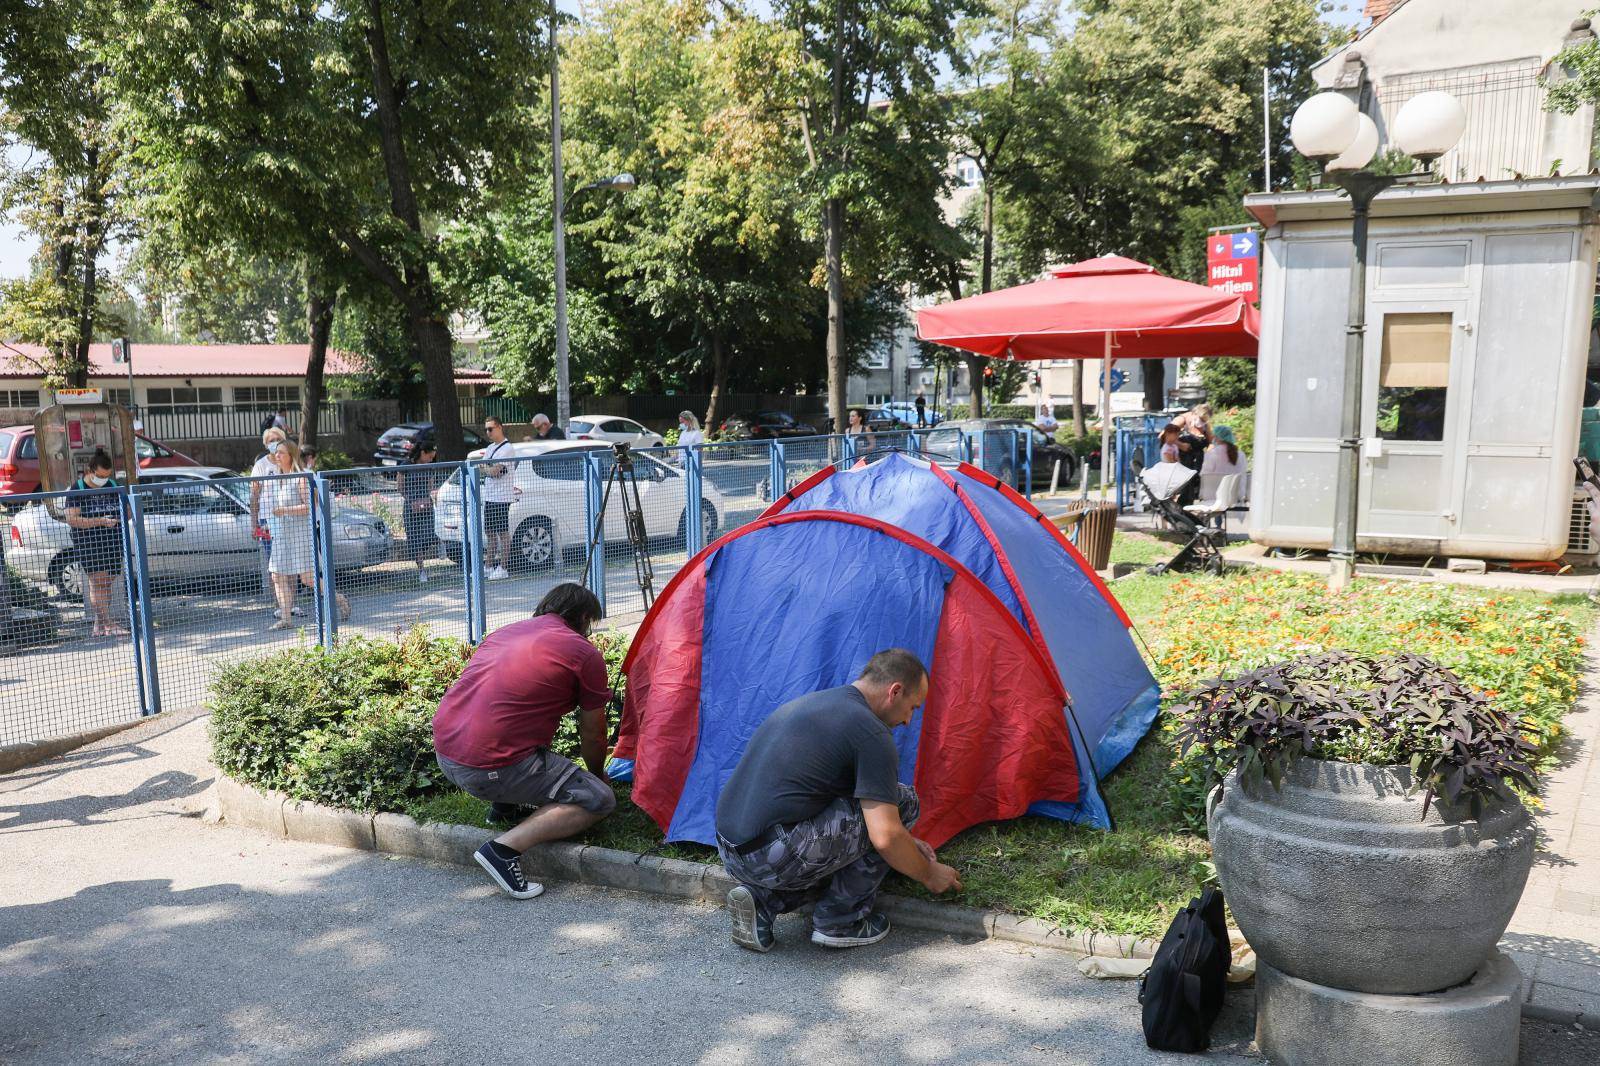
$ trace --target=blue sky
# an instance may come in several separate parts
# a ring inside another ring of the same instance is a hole
[[[0,278],[18,277],[26,273],[29,267],[29,260],[38,243],[10,221],[0,221]],[[1361,0],[1334,0],[1328,16],[1330,20],[1340,24],[1355,25],[1360,19]],[[575,5],[562,3],[563,9],[572,9]]]

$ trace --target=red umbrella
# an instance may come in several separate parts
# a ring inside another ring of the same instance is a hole
[[[1108,335],[1116,359],[1212,356],[1256,356],[1260,314],[1240,297],[1161,275],[1148,265],[1120,256],[1106,256],[1059,268],[1051,278],[931,307],[918,311],[918,333],[921,339],[985,355],[1020,360],[1105,357]]]
[[[1116,359],[1212,356],[1256,357],[1260,314],[1241,297],[1161,275],[1148,265],[1119,255],[1083,261],[1054,271],[1052,278],[930,307],[917,312],[920,339],[993,357],[1021,360],[1101,358],[1107,371],[1102,374],[1103,456],[1109,456],[1109,369]]]

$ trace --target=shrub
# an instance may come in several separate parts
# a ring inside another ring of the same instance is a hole
[[[1417,783],[1452,805],[1465,795],[1477,817],[1486,798],[1511,796],[1511,786],[1532,791],[1535,775],[1528,761],[1536,749],[1518,733],[1516,720],[1463,683],[1454,673],[1423,657],[1407,653],[1371,656],[1341,650],[1317,653],[1275,663],[1233,678],[1204,682],[1176,712],[1184,721],[1181,733],[1185,751],[1196,746],[1220,773],[1236,767],[1252,783],[1264,777],[1280,788],[1284,773],[1301,757],[1391,766],[1408,765]]]
[[[1254,405],[1256,396],[1257,360],[1249,358],[1205,358],[1198,360],[1198,373],[1206,391],[1207,400],[1216,408]]]
[[[464,668],[471,649],[454,638],[433,638],[420,628],[396,641],[346,637],[331,652],[315,646],[301,646],[229,665],[218,673],[210,693],[213,758],[221,772],[258,787],[280,790],[296,798],[364,810],[401,810],[451,787],[438,771],[432,747],[432,721],[439,701]],[[592,638],[605,655],[613,688],[619,687],[627,641],[618,635],[600,632]],[[564,716],[551,748],[572,758],[579,754],[575,715]]]

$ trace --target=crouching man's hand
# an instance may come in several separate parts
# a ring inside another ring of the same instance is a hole
[[[921,882],[930,893],[939,894],[952,889],[959,891],[963,888],[957,870],[940,862],[934,856],[930,847],[927,851],[928,863],[928,872]]]

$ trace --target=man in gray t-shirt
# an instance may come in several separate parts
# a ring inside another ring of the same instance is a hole
[[[716,821],[720,855],[729,874],[740,883],[727,896],[735,943],[758,952],[771,950],[775,917],[815,898],[812,941],[829,947],[851,947],[878,942],[888,933],[889,919],[872,908],[878,889],[891,866],[937,893],[962,886],[955,870],[939,862],[932,848],[908,833],[919,812],[915,791],[898,782],[898,755],[889,729],[906,723],[928,692],[928,672],[912,652],[895,649],[876,654],[853,684],[810,694],[781,706],[757,729],[719,798]]]

